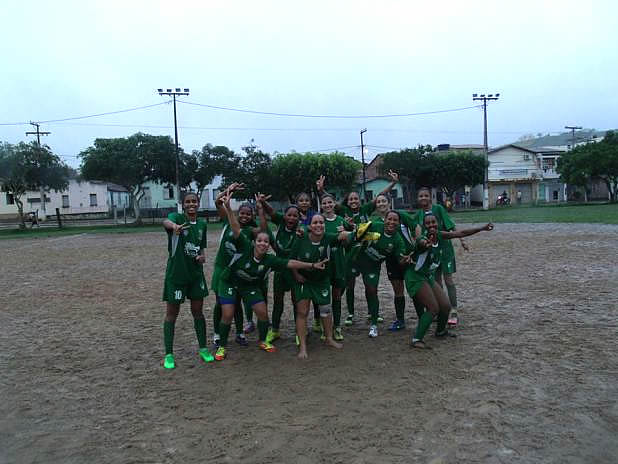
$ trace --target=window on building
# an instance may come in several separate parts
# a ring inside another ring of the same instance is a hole
[[[69,206],[69,195],[62,195],[62,207],[64,208],[68,208]]]
[[[559,194],[558,190],[554,190],[553,193],[553,200],[556,201],[559,199]]]
[[[6,204],[9,205],[15,204],[15,202],[14,195],[11,193],[6,193]]]
[[[523,156],[523,160],[525,161],[529,161],[530,159],[530,155],[528,154],[524,154]]]
[[[33,204],[37,203],[36,204],[40,203],[40,197],[35,197],[33,198],[29,198],[28,197],[27,202]]]
[[[174,187],[169,185],[167,186],[165,186],[163,192],[163,197],[165,200],[169,200],[174,199]]]
[[[97,206],[97,195],[95,194],[90,194],[90,206]]]

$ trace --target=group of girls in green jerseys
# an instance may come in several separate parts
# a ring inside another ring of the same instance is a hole
[[[409,343],[413,348],[428,348],[423,338],[433,321],[437,320],[436,337],[443,338],[455,335],[447,329],[457,324],[457,300],[452,275],[455,271],[455,255],[450,240],[493,229],[493,224],[458,231],[443,206],[431,204],[431,191],[425,188],[418,190],[419,211],[414,214],[390,208],[388,193],[398,181],[397,173],[389,172],[391,183],[372,201],[361,205],[359,193],[349,192],[341,205],[324,189],[325,179],[322,175],[316,184],[320,197],[321,213],[311,210],[311,197],[303,192],[282,212],[274,211],[265,194],[255,194],[255,208],[249,203],[241,205],[237,213],[231,210],[230,201],[235,192],[243,189],[242,184],[233,183],[218,195],[215,204],[224,223],[212,274],[211,289],[217,297],[213,313],[215,352],[213,357],[206,345],[206,326],[202,310],[204,298],[208,293],[202,267],[205,261],[206,222],[197,217],[198,197],[193,193],[186,194],[183,200],[183,213],[173,213],[162,223],[168,234],[168,256],[163,295],[167,308],[164,324],[165,368],[175,368],[173,349],[174,325],[182,302],[189,297],[199,348],[198,354],[205,363],[225,359],[231,325],[234,319],[237,343],[245,347],[248,343],[243,333],[243,313],[252,324],[252,314],[257,317],[258,347],[268,353],[277,351],[274,343],[279,337],[286,292],[291,295],[299,359],[307,358],[307,326],[310,307],[314,308],[314,330],[322,333],[321,339],[330,347],[342,349],[342,296],[346,292],[347,312],[345,326],[355,325],[354,296],[356,277],[361,276],[364,284],[369,323],[369,338],[378,337],[378,323],[382,321],[378,293],[382,263],[386,262],[387,275],[393,289],[396,318],[388,329],[396,332],[405,328],[405,291],[413,301],[418,321]],[[267,293],[268,276],[274,270],[272,316],[269,321]],[[442,290],[442,279],[448,292]]]

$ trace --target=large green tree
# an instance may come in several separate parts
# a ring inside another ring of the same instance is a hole
[[[35,141],[28,144],[22,142],[16,145],[5,143],[0,144],[0,182],[2,190],[12,195],[17,205],[21,228],[25,228],[25,224],[22,197],[28,190],[53,190],[58,191],[67,189],[70,171],[68,166],[56,155],[51,150],[47,145],[38,146]],[[40,201],[46,201],[42,197]]]
[[[583,189],[584,193],[584,201],[588,202],[588,187],[591,177],[589,166],[590,162],[590,155],[579,147],[575,149],[565,153],[559,157],[556,170],[560,175],[563,182]]]
[[[144,184],[149,181],[175,183],[175,146],[170,136],[155,136],[141,133],[137,133],[127,138],[95,139],[94,145],[78,154],[82,158],[81,169],[82,176],[88,180],[103,180],[124,186],[129,193],[130,199],[134,209],[136,221],[141,223],[140,210],[140,202],[145,193]],[[191,180],[184,176],[187,184]]]
[[[442,153],[435,153],[427,160],[433,165],[433,181],[430,185],[440,188],[450,199],[456,191],[467,186],[473,186],[484,182],[484,175],[487,164],[483,156],[477,155],[471,151],[459,152],[450,151]]]
[[[281,154],[275,157],[272,162],[272,175],[277,183],[271,192],[279,199],[288,199],[291,203],[296,195],[301,192],[313,193],[317,195],[316,181],[321,175],[325,176],[329,187],[334,187],[346,191],[353,190],[362,164],[342,153],[335,152],[330,154],[308,153],[303,154],[299,153]]]
[[[200,151],[194,150],[193,154],[197,162],[197,166],[193,174],[193,178],[196,183],[198,192],[200,196],[206,186],[212,182],[216,175],[221,175],[225,178],[232,178],[237,171],[241,159],[231,150],[225,146],[214,146],[211,144],[206,144]]]
[[[393,152],[384,153],[380,170],[384,173],[393,170],[399,174],[401,183],[406,186],[406,190],[409,196],[406,200],[412,204],[414,199],[411,196],[418,186],[433,186],[435,177],[434,166],[429,160],[435,150],[429,145],[420,145],[415,148],[409,148]]]

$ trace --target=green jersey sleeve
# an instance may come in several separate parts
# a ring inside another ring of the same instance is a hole
[[[448,214],[447,210],[441,205],[433,205],[432,210],[437,217],[438,215],[441,220],[443,230],[450,231],[455,229],[455,224]]]
[[[263,262],[265,266],[270,268],[276,271],[282,271],[286,269],[289,261],[288,259],[283,259],[271,254],[267,254],[264,258]]]
[[[281,212],[277,211],[273,213],[273,214],[271,217],[271,222],[279,226],[283,223],[283,215]]]

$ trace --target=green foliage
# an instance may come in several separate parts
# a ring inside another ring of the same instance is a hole
[[[352,190],[356,183],[356,179],[361,166],[359,162],[341,153],[336,152],[329,154],[307,153],[303,154],[299,153],[282,154],[275,157],[272,163],[272,175],[277,182],[271,193],[278,199],[288,199],[292,201],[299,192],[317,193],[315,182],[320,175],[324,175],[329,186],[335,186],[344,190]]]
[[[433,165],[434,177],[431,185],[441,187],[444,192],[450,197],[458,190],[466,186],[473,186],[484,182],[484,175],[487,164],[484,157],[475,154],[471,151],[461,152],[450,152],[432,154],[428,161]]]
[[[618,201],[618,134],[612,131],[608,131],[603,140],[597,143],[589,143],[581,145],[562,155],[558,161],[557,171],[559,172],[563,181],[575,185],[585,187],[592,177],[601,178],[606,184],[609,192],[613,201]]]
[[[23,203],[21,198],[27,190],[36,190],[41,188],[45,190],[51,189],[58,191],[66,189],[68,185],[70,170],[57,155],[53,154],[50,148],[46,145],[39,146],[35,141],[28,144],[22,142],[16,145],[5,143],[0,144],[0,182],[2,186],[2,190],[12,194],[18,207],[22,227],[25,227],[23,212]]]
[[[212,182],[215,176],[222,175],[224,179],[233,177],[237,170],[240,160],[238,156],[231,150],[225,146],[214,146],[207,143],[200,151],[194,150],[193,153],[197,165],[193,172],[193,178],[197,185],[198,192],[201,192],[206,186]]]
[[[124,186],[128,191],[134,207],[136,218],[139,222],[140,216],[139,203],[144,194],[143,184],[148,181],[175,183],[175,146],[170,136],[155,136],[141,133],[137,133],[127,138],[96,139],[94,145],[83,151],[78,155],[82,158],[81,169],[82,176],[87,180],[103,180]],[[181,182],[187,185],[190,181],[191,176],[184,168]],[[190,155],[183,155],[182,159],[190,163]]]

